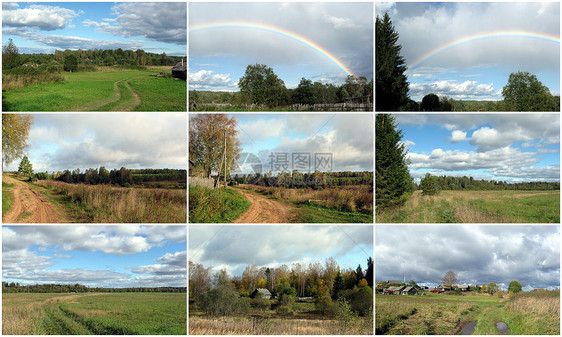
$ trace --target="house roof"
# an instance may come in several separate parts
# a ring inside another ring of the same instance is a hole
[[[404,292],[408,292],[413,289],[416,290],[415,287],[411,286],[409,286],[404,289],[403,290]]]
[[[255,290],[266,295],[271,295],[270,291],[268,289],[262,288],[258,288]]]
[[[172,69],[172,70],[179,71],[186,71],[186,62],[180,61],[182,62],[178,62]]]
[[[388,287],[387,290],[392,291],[400,291],[406,287],[404,286],[390,286],[392,287]]]
[[[458,287],[462,289],[468,288],[471,286],[467,285],[459,285]]]

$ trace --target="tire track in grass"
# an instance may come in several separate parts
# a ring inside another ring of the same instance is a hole
[[[137,107],[141,102],[139,95],[132,89],[129,82],[137,77],[127,78],[123,83],[123,84],[127,91],[127,95],[121,95],[124,96],[131,96],[132,98],[132,102],[130,102],[128,98],[123,100],[120,104],[112,108],[110,111],[133,111],[135,107]]]
[[[114,82],[113,86],[114,90],[114,93],[112,97],[92,102],[81,107],[75,110],[78,111],[104,111],[103,107],[114,103],[120,100],[121,98],[121,93],[118,87],[119,83],[125,80],[126,79],[121,79],[121,80]]]

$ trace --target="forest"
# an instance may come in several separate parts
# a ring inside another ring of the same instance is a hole
[[[163,292],[184,293],[188,292],[186,287],[135,287],[117,288],[95,287],[89,287],[79,284],[47,284],[25,285],[20,285],[19,283],[9,282],[2,282],[2,292],[5,293],[77,293],[100,292]]]
[[[560,190],[560,182],[543,182],[545,181],[527,182],[509,183],[505,181],[487,180],[479,180],[472,177],[434,176],[428,173],[421,179],[420,184],[415,186],[417,189],[428,190],[426,189],[449,190],[517,190],[522,191],[533,190],[537,191]]]
[[[285,172],[279,172],[276,176],[271,173],[265,174],[258,173],[239,176],[235,175],[233,181],[240,184],[248,184],[272,187],[301,188],[310,188],[317,189],[325,187],[364,185],[372,185],[373,181],[373,172],[366,171],[360,172],[353,172],[349,171],[339,172],[324,172],[316,171],[312,173],[301,173],[295,170],[291,173]]]

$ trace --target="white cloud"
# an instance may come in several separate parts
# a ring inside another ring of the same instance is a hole
[[[467,133],[459,130],[455,130],[454,132],[453,130],[450,140],[453,143],[457,143],[466,140],[466,137]]]
[[[224,87],[237,87],[237,82],[232,84],[232,79],[230,78],[230,74],[213,74],[213,70],[201,70],[194,73],[189,73],[189,83],[190,89],[207,89],[215,87],[217,88]]]
[[[63,8],[56,6],[34,5],[35,4],[30,5],[26,8],[19,8],[18,4],[10,3],[3,3],[2,18],[2,25],[12,27],[32,27],[48,31],[65,28],[66,26],[70,24],[71,20],[81,14],[83,12],[76,12],[70,9]]]
[[[333,24],[336,29],[341,28],[355,28],[356,26],[351,18],[344,18],[333,16],[326,14],[323,17],[325,21],[330,23]]]
[[[410,95],[415,96],[419,95],[423,96],[429,93],[434,93],[440,97],[445,96],[455,99],[471,99],[488,98],[501,99],[501,95],[498,94],[494,88],[492,83],[480,84],[476,81],[465,81],[461,83],[458,83],[454,80],[444,80],[440,81],[436,81],[432,83],[410,83]]]

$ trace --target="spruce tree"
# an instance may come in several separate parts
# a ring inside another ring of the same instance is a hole
[[[405,60],[400,54],[402,46],[397,43],[399,35],[395,30],[389,15],[386,12],[383,18],[376,17],[376,56],[375,60],[376,76],[376,88],[375,103],[377,111],[399,111],[401,106],[407,105],[409,99],[408,95],[409,87],[405,73],[406,69]]]
[[[404,194],[413,188],[412,180],[408,170],[406,157],[407,151],[404,145],[401,141],[402,137],[402,131],[397,128],[394,117],[388,114],[377,114],[375,130],[376,136],[375,146],[376,172],[375,176],[376,188],[376,207],[386,207],[400,205],[405,202]]]
[[[420,183],[420,187],[422,190],[422,194],[425,195],[435,195],[439,193],[439,187],[436,180],[436,177],[432,176],[430,173],[426,173],[425,177],[421,179]]]

